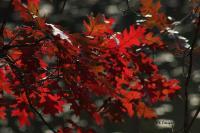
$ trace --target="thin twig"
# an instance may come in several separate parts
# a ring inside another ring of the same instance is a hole
[[[67,0],[64,0],[62,7],[60,11],[62,13],[63,13],[65,6],[67,2]]]

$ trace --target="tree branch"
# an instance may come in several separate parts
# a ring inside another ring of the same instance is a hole
[[[10,0],[9,4],[5,12],[9,13],[6,15],[4,15],[4,16],[0,30],[0,36],[3,37],[3,32],[7,22],[8,16],[12,15],[11,14],[10,10],[12,9],[12,4],[13,0]]]
[[[126,0],[126,4],[129,11],[130,9],[129,0]]]
[[[198,115],[200,112],[200,106],[199,106],[196,112],[195,113],[195,114],[192,119],[189,123],[186,129],[186,131],[189,131],[191,128]]]
[[[24,75],[20,68],[19,68],[15,65],[14,64],[14,63],[10,58],[8,55],[7,58],[5,58],[8,63],[9,64],[11,68],[16,69],[14,70],[18,73],[16,75],[17,77],[24,87],[25,88],[26,88],[25,92],[26,96],[26,98],[28,101],[28,103],[31,109],[34,113],[38,115],[38,116],[42,121],[53,133],[57,133],[53,127],[43,118],[42,114],[38,111],[37,110],[33,105],[29,96],[29,92],[28,88],[25,84],[23,79],[23,75]]]
[[[37,114],[38,116],[42,121],[53,133],[57,133],[53,127],[51,127],[51,125],[43,118],[42,114],[38,111],[37,110],[33,105],[31,102],[31,98],[30,100],[28,89],[26,89],[25,94],[26,94],[26,98],[28,101],[29,105],[33,112]]]
[[[200,16],[199,14],[197,25],[197,27],[195,31],[195,35],[193,40],[191,44],[191,48],[189,52],[189,64],[188,73],[186,78],[184,91],[185,101],[184,116],[184,133],[188,133],[190,128],[189,128],[188,127],[188,121],[189,119],[188,112],[189,114],[188,109],[188,89],[191,77],[192,70],[193,66],[193,52],[197,39],[198,41],[198,37],[200,22]],[[191,127],[193,125],[189,126]]]
[[[62,7],[60,11],[62,13],[63,13],[65,6],[68,0],[64,0]]]

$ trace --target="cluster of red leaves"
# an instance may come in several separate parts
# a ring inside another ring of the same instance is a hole
[[[6,28],[4,31],[4,42],[1,43],[0,49],[3,54],[0,60],[0,87],[1,91],[0,118],[5,119],[5,115],[6,108],[11,110],[11,116],[19,118],[20,126],[29,125],[29,120],[34,118],[33,108],[44,114],[54,115],[63,111],[63,105],[69,104],[71,109],[76,115],[80,115],[80,112],[84,111],[88,112],[98,125],[103,125],[102,116],[114,121],[121,121],[122,115],[127,114],[131,117],[135,116],[147,118],[152,118],[157,117],[150,105],[159,101],[163,101],[169,98],[180,88],[177,80],[170,80],[160,74],[158,67],[154,62],[149,53],[144,51],[158,50],[162,50],[165,46],[161,39],[141,26],[136,27],[132,25],[129,29],[126,29],[120,33],[113,31],[111,27],[114,22],[114,19],[106,19],[102,14],[95,17],[88,17],[88,21],[84,21],[85,32],[81,33],[70,34],[61,31],[52,24],[47,24],[44,19],[37,16],[38,5],[39,1],[28,1],[28,6],[23,5],[19,0],[12,0],[16,11],[19,11],[23,21],[27,22],[26,26],[17,27],[12,31]],[[94,99],[98,97],[104,97],[105,101],[101,107],[96,106]],[[71,131],[71,128],[65,127],[62,132]],[[82,129],[78,127],[73,123],[73,127],[78,129],[81,133]]]
[[[140,0],[141,2],[141,6],[140,11],[143,16],[147,18],[147,21],[144,22],[144,26],[150,28],[156,27],[160,30],[163,30],[170,25],[169,21],[166,16],[161,10],[161,5],[160,1],[155,2],[152,0]]]

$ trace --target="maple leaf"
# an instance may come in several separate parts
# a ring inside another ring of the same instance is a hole
[[[6,27],[5,26],[3,33],[4,38],[6,38],[10,39],[14,37],[14,34],[12,30]]]
[[[100,15],[95,16],[97,17],[88,16],[89,23],[88,24],[85,20],[84,22],[83,20],[84,26],[86,30],[85,34],[89,36],[103,36],[107,34],[111,34],[113,32],[111,28],[112,24],[114,23],[114,19],[106,19],[105,16],[98,14]]]
[[[6,118],[6,113],[5,112],[6,108],[4,107],[0,107],[0,118],[1,120],[5,120]]]
[[[0,69],[0,89],[4,90],[7,94],[12,94],[11,86],[5,74],[7,73],[4,73],[8,71],[6,71],[1,68]]]
[[[122,103],[125,108],[127,111],[129,116],[132,117],[134,115],[133,104],[128,101],[124,100],[122,100]]]
[[[84,85],[88,87],[89,91],[91,91],[98,95],[105,95],[109,94],[110,90],[106,87],[102,86],[97,83],[95,83],[87,81],[88,82],[83,83],[86,84]],[[102,87],[101,88],[101,89],[98,88]]]
[[[160,101],[169,96],[173,95],[176,91],[180,89],[176,80],[168,80],[158,73],[158,67],[149,53],[142,49],[144,46],[150,49],[161,49],[164,45],[159,36],[156,36],[141,26],[135,27],[133,25],[121,32],[115,33],[112,29],[113,19],[107,19],[102,15],[97,15],[96,17],[88,16],[88,22],[84,21],[85,32],[73,34],[69,34],[61,30],[54,25],[46,23],[44,19],[37,16],[39,7],[39,0],[28,0],[28,6],[22,4],[20,0],[12,0],[16,11],[20,12],[21,17],[26,21],[30,22],[27,26],[23,26],[11,31],[7,31],[3,34],[11,41],[13,37],[13,31],[17,31],[21,33],[8,44],[14,47],[20,44],[19,48],[12,48],[7,51],[10,60],[1,59],[10,67],[9,72],[3,72],[8,70],[5,67],[0,68],[0,88],[8,93],[13,91],[13,103],[9,106],[11,109],[11,116],[19,118],[20,126],[29,125],[29,118],[33,115],[28,111],[29,103],[25,94],[26,89],[28,88],[31,101],[36,109],[41,109],[42,113],[54,116],[58,113],[63,112],[63,105],[67,103],[76,115],[81,115],[81,111],[87,111],[99,126],[103,126],[103,119],[97,110],[97,106],[93,99],[98,98],[105,98],[109,97],[110,99],[102,109],[106,116],[112,120],[117,121],[122,121],[122,114],[127,114],[132,118],[136,113],[139,117],[150,118],[154,118],[155,114],[151,108],[147,103],[152,102],[152,103]],[[147,13],[151,13],[153,17],[156,21],[160,20],[163,16],[159,11],[161,7],[160,3],[157,3],[155,8],[152,6],[153,0],[147,1],[147,5],[143,5],[142,11],[144,16]],[[72,124],[72,128],[67,128],[66,132],[70,131],[85,132],[82,128],[72,122],[67,122]],[[55,57],[56,60],[49,63],[43,57]],[[150,19],[148,24],[152,26],[156,22]],[[5,115],[3,108],[0,115],[3,119]],[[1,45],[5,44],[2,40]],[[164,26],[161,23],[159,27]],[[146,102],[142,102],[144,98]],[[40,42],[37,41],[43,38]]]
[[[99,65],[100,66],[95,66],[91,68],[91,71],[95,73],[97,76],[98,74],[103,72],[105,68],[103,66]]]
[[[32,114],[34,113],[28,112],[24,109],[20,110],[21,109],[15,109],[14,111],[13,109],[11,115],[18,118],[19,124],[20,122],[20,127],[22,127],[26,125],[29,126],[30,124],[29,117],[33,118],[34,115]]]
[[[8,52],[8,55],[14,59],[12,60],[16,60],[20,58],[22,54],[21,50],[17,48],[12,48],[14,49],[10,49]]]
[[[163,85],[163,87],[166,87],[168,89],[163,89],[162,92],[164,95],[169,96],[172,94],[173,94],[177,91],[180,90],[180,86],[176,85],[180,82],[179,81],[174,79],[175,80],[169,80],[168,82],[164,82]]]
[[[28,9],[23,5],[22,6],[21,0],[13,0],[12,2],[12,6],[13,5],[15,10],[19,12],[21,17],[24,21],[28,22],[32,21],[32,17],[29,13]]]
[[[119,47],[120,51],[124,51],[125,48],[130,48],[134,46],[140,46],[141,44],[141,40],[144,38],[145,28],[141,27],[139,27],[136,29],[135,30],[134,26],[130,26],[129,31],[126,29],[121,33],[123,34],[117,34],[116,36],[119,40],[120,44],[119,42]]]
[[[140,11],[143,16],[147,18],[145,19],[148,20],[144,22],[145,27],[149,29],[155,27],[156,27],[161,30],[163,30],[169,25],[169,21],[163,12],[162,14],[160,10],[161,9],[161,5],[160,1],[158,1],[155,3],[154,4],[153,0],[140,0],[141,4],[141,6]]]
[[[164,44],[160,37],[156,36],[155,35],[154,37],[152,32],[150,32],[145,35],[145,39],[142,41],[149,46],[151,45],[153,48],[159,48],[160,49],[164,47]]]
[[[40,0],[28,0],[28,7],[29,11],[31,11],[34,15],[38,15],[38,11],[40,2]]]
[[[96,112],[92,114],[93,117],[96,123],[100,126],[104,125],[103,124],[103,121],[100,115],[101,114],[99,114]]]
[[[143,102],[139,102],[137,106],[137,114],[140,119],[142,117],[150,119],[151,118],[155,118],[156,116],[155,112],[150,108],[146,106]]]
[[[41,48],[41,52],[46,55],[50,57],[51,58],[57,54],[58,50],[58,49],[55,45],[54,46],[52,41],[47,41],[49,40],[45,41],[42,47]]]
[[[60,100],[60,97],[57,95],[49,94],[47,95],[43,95],[40,100],[39,105],[39,107],[43,107],[43,110],[44,114],[50,114],[54,115],[55,114],[63,111],[63,107],[64,101]]]

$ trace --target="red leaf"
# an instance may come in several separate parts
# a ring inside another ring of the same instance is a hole
[[[32,117],[33,119],[33,113],[28,113],[24,108],[23,110],[15,109],[14,111],[13,109],[11,115],[17,117],[20,124],[20,127],[27,126],[25,125],[29,126],[30,124],[29,117]]]
[[[38,12],[40,0],[28,0],[28,6],[29,12],[30,10],[33,14],[38,15]]]
[[[155,112],[150,108],[146,106],[143,102],[139,102],[139,104],[137,106],[137,113],[138,117],[142,118],[140,117],[142,117],[150,119],[151,118],[155,118],[156,116]]]
[[[27,8],[23,5],[22,6],[21,0],[13,0],[13,2],[12,3],[15,9],[15,10],[19,12],[21,17],[23,20],[28,22],[32,20],[32,17],[29,13]]]
[[[43,113],[46,114],[50,114],[54,115],[58,113],[63,111],[63,107],[64,101],[62,101],[58,95],[48,94],[49,95],[44,94],[44,96],[43,94],[40,100],[39,107],[42,107],[43,109]]]
[[[145,16],[147,15],[152,17],[146,17],[147,21],[144,22],[144,26],[149,29],[155,27],[156,27],[161,30],[165,29],[169,24],[169,22],[165,14],[163,13],[161,13],[160,8],[161,10],[161,5],[160,1],[158,1],[155,3],[154,4],[153,0],[139,0],[141,1],[141,5],[142,5],[140,9],[142,15]]]
[[[0,118],[1,120],[5,120],[6,118],[6,113],[5,112],[6,108],[4,107],[0,107]]]
[[[0,89],[4,90],[7,94],[11,94],[12,92],[11,87],[9,86],[11,86],[9,82],[6,77],[6,73],[4,73],[8,71],[3,71],[1,67],[0,69]]]
[[[88,24],[85,20],[84,22],[83,20],[84,26],[86,30],[85,34],[91,36],[104,36],[106,34],[111,34],[113,32],[111,28],[113,27],[111,27],[114,21],[113,19],[107,19],[102,15],[98,14],[100,15],[95,16],[97,17],[88,16],[89,23]]]
[[[129,102],[125,100],[123,100],[122,103],[124,107],[125,107],[127,111],[129,116],[132,117],[134,114],[133,106],[132,103]]]
[[[140,46],[141,44],[141,40],[143,40],[145,31],[145,29],[141,27],[139,27],[136,29],[135,30],[134,26],[130,26],[129,32],[126,28],[122,33],[123,34],[117,34],[117,39],[118,37],[120,44],[119,42],[120,51],[124,51],[125,48],[130,48],[134,46]]]
[[[103,121],[100,115],[100,113],[99,115],[96,111],[95,113],[92,114],[94,115],[92,115],[94,119],[99,126],[102,126],[103,125]]]

